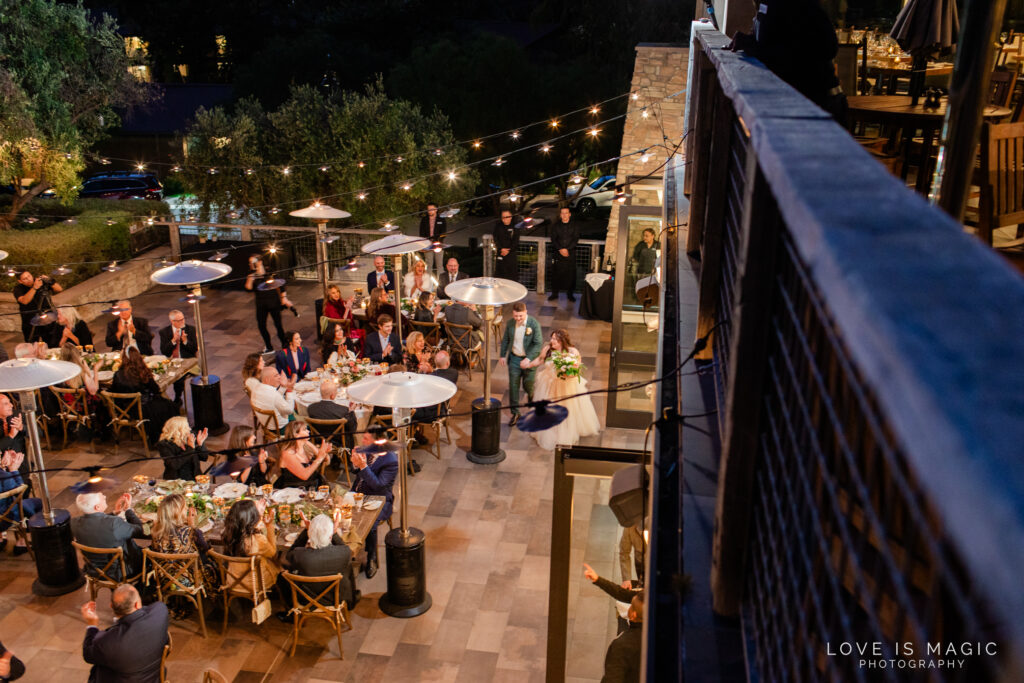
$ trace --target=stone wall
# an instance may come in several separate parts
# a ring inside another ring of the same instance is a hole
[[[136,296],[146,291],[153,285],[149,275],[156,269],[158,261],[154,260],[165,256],[170,258],[170,247],[161,247],[147,252],[144,257],[123,263],[122,270],[115,272],[103,272],[68,289],[54,296],[54,302],[57,306],[68,305],[75,305],[80,316],[90,322],[101,315],[100,311],[109,306],[109,302]],[[0,293],[0,315],[0,331],[20,331],[20,318],[17,314],[19,309],[12,293]],[[81,302],[105,302],[85,305],[81,305]]]
[[[630,90],[640,96],[631,106],[625,122],[621,154],[650,147],[650,160],[641,163],[639,155],[620,159],[617,170],[617,182],[625,183],[628,177],[646,175],[665,162],[669,150],[659,145],[671,146],[678,143],[683,133],[685,101],[685,92],[680,92],[686,87],[689,47],[680,45],[642,43],[637,45],[634,72]],[[619,211],[619,203],[613,202],[609,220],[605,254],[612,255],[616,254]],[[648,117],[644,118],[640,109],[648,104]],[[677,92],[675,97],[662,99]]]

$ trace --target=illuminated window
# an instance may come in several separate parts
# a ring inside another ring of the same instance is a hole
[[[188,76],[189,69],[187,64],[179,64],[174,66],[182,78],[187,78]]]
[[[216,35],[215,38],[215,42],[217,46],[217,52],[218,56],[225,56],[227,52],[227,40],[226,36],[222,35]]]
[[[151,82],[151,75],[148,66],[144,65],[128,66],[129,71],[138,81],[145,82]]]
[[[144,56],[148,54],[148,43],[139,37],[133,36],[124,38],[126,54],[130,57]]]

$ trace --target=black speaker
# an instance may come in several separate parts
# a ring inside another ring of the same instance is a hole
[[[639,524],[644,516],[644,492],[648,485],[648,475],[645,468],[638,465],[632,465],[616,472],[612,478],[609,497],[609,506],[621,526],[626,527],[635,526]]]

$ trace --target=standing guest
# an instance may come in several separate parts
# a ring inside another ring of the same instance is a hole
[[[437,292],[438,296],[443,299],[448,298],[445,289],[450,284],[459,280],[468,279],[469,275],[459,270],[459,261],[454,257],[450,257],[447,262],[445,271],[439,277]]]
[[[62,348],[66,342],[81,347],[93,345],[93,336],[86,322],[80,318],[75,308],[70,306],[64,306],[57,309],[57,320],[50,333],[48,345],[53,348]]]
[[[323,316],[335,319],[352,320],[353,316],[352,311],[352,306],[354,299],[354,295],[343,300],[340,289],[337,285],[333,284],[327,288],[327,297],[324,303],[323,312]]]
[[[432,356],[429,350],[426,346],[426,341],[424,336],[421,332],[415,331],[408,335],[406,340],[405,353],[403,362],[406,367],[410,368],[415,372],[426,374],[433,372],[433,366],[431,362]]]
[[[201,472],[200,462],[208,461],[209,453],[204,445],[209,431],[205,428],[194,434],[191,429],[186,417],[177,416],[169,419],[164,426],[157,445],[157,449],[164,463],[163,479],[172,480],[177,479],[193,481]]]
[[[576,269],[574,254],[579,238],[579,227],[571,221],[571,215],[568,207],[562,207],[559,212],[559,220],[551,226],[550,237],[553,261],[552,276],[552,293],[548,298],[549,302],[557,300],[560,292],[565,292],[570,303],[575,301]]]
[[[171,359],[182,358],[195,358],[198,350],[198,343],[195,327],[186,324],[184,314],[179,310],[173,310],[168,314],[170,325],[161,329],[159,333],[160,339],[160,353]],[[180,405],[186,379],[183,377],[174,383],[174,402]]]
[[[540,322],[527,314],[525,303],[520,301],[513,304],[512,319],[507,322],[501,345],[500,365],[507,365],[509,369],[509,387],[511,410],[510,427],[519,421],[519,391],[521,382],[529,400],[532,400],[536,371],[536,365],[540,364],[539,357],[542,346]]]
[[[11,450],[6,450],[0,458],[0,493],[9,491],[25,484],[19,471],[25,458],[24,453]],[[14,521],[22,521],[21,511],[25,515],[24,519],[28,519],[42,509],[40,498],[23,498],[21,510],[15,509],[10,516]],[[14,498],[2,498],[0,502],[0,517],[5,516],[13,503]],[[6,531],[7,527],[0,525],[0,531]]]
[[[256,466],[246,469],[239,474],[239,481],[244,483],[259,486],[269,483],[267,479],[267,472],[269,468],[267,451],[263,448],[256,449],[256,437],[255,430],[247,425],[240,425],[233,428],[229,438],[229,447],[231,451],[227,456],[227,462],[230,463],[239,458],[249,456],[255,456],[257,460]]]
[[[33,341],[39,337],[30,321],[37,315],[51,308],[46,300],[46,288],[55,293],[63,291],[61,286],[47,276],[34,277],[30,271],[24,270],[18,276],[18,281],[13,290],[13,294],[19,306],[23,336],[26,342]]]
[[[262,373],[266,366],[262,353],[249,353],[244,362],[241,373],[242,375],[244,388],[250,397],[257,386],[260,384]]]
[[[412,272],[408,273],[404,276],[404,286],[405,296],[415,299],[418,298],[421,292],[433,291],[434,285],[430,275],[427,273],[426,262],[417,259],[413,265]]]
[[[426,204],[426,213],[421,218],[419,227],[420,237],[428,239],[434,242],[441,242],[447,230],[446,218],[438,215],[437,206],[435,202],[431,201]],[[433,253],[433,266],[432,271],[436,273],[442,271],[442,265],[443,254],[440,250]]]
[[[0,683],[5,683],[19,679],[24,675],[26,669],[24,663],[10,651],[5,648],[0,641]]]
[[[653,229],[648,228],[643,230],[642,236],[642,240],[635,245],[632,256],[632,260],[636,267],[636,273],[638,278],[646,277],[654,273],[657,259],[657,253],[658,247],[655,243],[655,233]]]
[[[394,497],[393,486],[398,470],[398,461],[395,453],[384,450],[378,453],[372,453],[368,456],[354,450],[351,457],[353,465],[358,471],[351,490],[365,495],[384,496],[385,501],[366,539],[365,545],[367,558],[363,571],[367,578],[372,578],[378,570],[377,551],[377,529],[381,521],[389,518],[392,514]],[[363,437],[363,446],[373,447],[373,439],[367,432]]]
[[[429,291],[425,291],[420,293],[413,312],[413,321],[418,322],[426,322],[431,323],[436,321],[436,316],[440,309],[434,303],[434,293]]]
[[[276,534],[273,522],[273,511],[266,508],[265,500],[240,499],[232,505],[225,520],[222,537],[226,555],[237,557],[258,557],[262,585],[268,588],[274,585],[281,571],[276,543]],[[253,577],[247,566],[238,569],[234,563],[228,566],[228,582],[236,581],[242,577],[242,572],[249,574],[237,584],[244,589],[253,590]]]
[[[249,259],[249,270],[245,282],[245,289],[253,292],[257,325],[264,344],[263,353],[272,351],[271,339],[266,323],[269,315],[275,326],[282,347],[286,346],[288,342],[281,319],[281,308],[290,308],[294,313],[294,306],[288,298],[284,286],[276,289],[259,290],[258,285],[269,277],[260,255],[252,255]]]
[[[371,292],[366,311],[366,320],[371,322],[371,327],[376,324],[377,319],[384,314],[390,316],[393,321],[397,315],[397,310],[390,300],[387,292],[380,288],[374,288]]]
[[[397,333],[393,329],[393,320],[388,314],[382,314],[377,319],[377,332],[372,332],[367,336],[365,354],[374,363],[386,362],[390,364],[397,364],[402,362],[402,345]]]
[[[479,339],[483,339],[483,333],[482,328],[484,321],[477,311],[476,304],[468,304],[458,301],[454,301],[446,307],[445,314],[445,321],[451,323],[471,326]]]
[[[310,433],[308,424],[301,420],[296,420],[289,423],[286,429],[284,438],[290,441],[282,446],[280,462],[281,474],[274,483],[274,488],[303,487],[318,487],[326,483],[319,469],[330,454],[331,443],[324,439],[318,448],[309,441]]]
[[[115,505],[113,514],[106,514],[107,504],[106,496],[101,492],[79,494],[76,498],[76,504],[83,515],[71,519],[71,527],[75,540],[84,545],[96,548],[121,548],[128,577],[135,576],[142,569],[142,553],[133,539],[146,537],[141,520],[132,509],[132,497],[127,492],[120,497]],[[108,556],[92,557],[85,553],[86,562],[96,568],[101,568],[107,564]],[[119,566],[107,573],[113,578],[121,579]],[[124,513],[124,520],[118,515]]]
[[[274,368],[268,367],[263,370],[260,384],[253,390],[250,401],[253,407],[269,411],[274,411],[277,416],[278,425],[282,427],[291,419],[295,411],[294,398],[294,391],[295,377],[284,381],[282,373]]]
[[[395,276],[393,271],[385,268],[386,262],[384,256],[375,256],[373,261],[374,265],[374,270],[367,274],[367,291],[371,291],[375,288],[379,287],[386,291],[394,291],[395,283]]]
[[[146,428],[150,442],[156,442],[166,422],[179,414],[179,407],[165,397],[138,349],[129,346],[122,354],[120,368],[115,372],[110,389],[115,393],[140,393],[143,416],[147,419]]]
[[[638,584],[642,585],[644,580],[644,564],[643,559],[646,552],[646,544],[641,531],[637,524],[623,529],[619,545],[619,559],[621,576],[623,580],[621,586],[625,588],[631,588],[633,584],[631,580],[630,555],[635,569]]]
[[[157,683],[163,679],[161,671],[164,646],[169,642],[168,628],[169,614],[166,605],[158,601],[144,607],[136,588],[129,584],[123,584],[112,590],[111,607],[117,622],[101,632],[95,602],[86,602],[81,609],[82,616],[88,627],[83,642],[83,659],[93,665],[88,680],[92,683],[118,682]]]
[[[108,347],[112,350],[122,350],[134,344],[143,355],[153,355],[153,335],[149,328],[148,321],[141,317],[132,317],[132,303],[128,300],[117,301],[115,306],[119,311],[116,318],[108,323],[105,340]]]
[[[495,277],[518,282],[518,256],[517,252],[520,236],[513,224],[513,213],[507,209],[502,209],[499,220],[495,225],[493,231],[494,244],[497,251],[495,266]]]
[[[165,496],[158,506],[157,517],[152,527],[152,550],[162,553],[177,554],[198,553],[200,557],[200,565],[206,585],[212,587],[218,584],[216,564],[207,554],[211,546],[200,529],[196,528],[196,510],[188,505],[185,496],[176,493]]]
[[[323,336],[320,350],[322,363],[326,365],[346,361],[354,361],[357,357],[356,353],[357,347],[356,342],[346,335],[344,326],[339,323],[331,323],[325,331]]]
[[[641,591],[632,597],[627,614],[628,626],[610,644],[606,653],[602,683],[638,683],[640,679],[642,640],[643,594]]]
[[[345,436],[342,443],[334,444],[339,446],[352,447],[353,443],[353,435],[357,426],[357,420],[348,407],[336,402],[338,388],[335,380],[328,379],[321,381],[320,388],[321,400],[310,405],[307,410],[309,417],[316,420],[333,420],[346,419]],[[325,437],[330,435],[316,431],[320,436]]]
[[[325,514],[318,514],[309,522],[308,527],[299,533],[286,555],[286,564],[290,567],[292,572],[307,577],[327,576],[341,574],[340,596],[351,610],[358,600],[358,593],[355,589],[355,578],[352,574],[352,553],[339,534],[341,519],[340,514],[333,520]],[[321,589],[312,583],[303,592],[315,597]],[[290,620],[287,611],[284,620]]]
[[[621,586],[613,581],[599,576],[588,564],[584,563],[584,577],[623,606],[621,610],[617,605],[617,633],[621,634],[629,628],[629,621],[625,616],[626,612],[624,608],[630,604],[635,596],[642,593],[642,588],[625,582]],[[688,587],[683,589],[688,590]]]
[[[302,344],[301,335],[297,332],[291,332],[286,335],[288,341],[287,345],[275,354],[275,367],[289,378],[295,377],[300,379],[312,370],[309,351]]]

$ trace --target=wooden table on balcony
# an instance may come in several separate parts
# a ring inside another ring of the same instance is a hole
[[[925,109],[923,95],[917,105],[911,105],[911,96],[891,95],[877,96],[848,96],[850,123],[860,122],[877,124],[897,129],[894,138],[902,131],[905,138],[904,157],[909,153],[911,141],[917,130],[921,131],[922,140],[920,157],[917,161],[918,173],[915,189],[923,195],[928,193],[931,177],[928,171],[933,147],[939,130],[943,123],[948,102],[944,97],[936,109]],[[1010,116],[1012,112],[1009,108],[987,105],[982,114],[986,121],[997,122]]]

